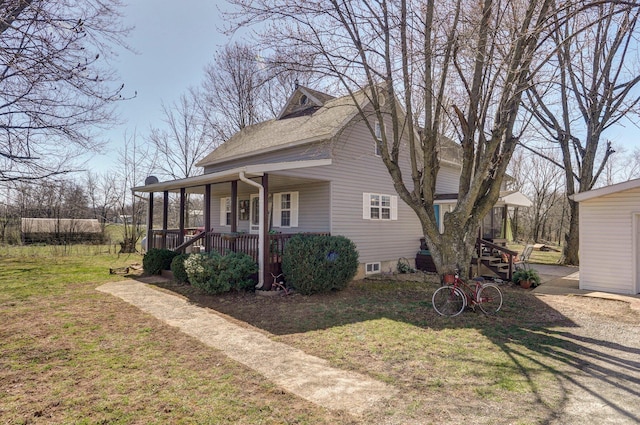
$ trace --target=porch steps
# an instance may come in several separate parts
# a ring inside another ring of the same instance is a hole
[[[501,257],[489,256],[481,256],[480,260],[482,264],[502,279],[508,279],[509,264],[503,262]]]

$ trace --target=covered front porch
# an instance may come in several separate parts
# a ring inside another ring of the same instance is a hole
[[[298,192],[295,188],[315,187],[326,188],[318,191],[328,196],[328,182],[317,178],[296,177],[295,170],[330,165],[331,159],[321,159],[280,163],[251,165],[189,178],[158,183],[157,179],[147,179],[146,185],[133,188],[134,192],[147,193],[148,205],[146,240],[148,248],[164,248],[182,252],[243,252],[251,256],[259,266],[257,287],[268,290],[273,282],[273,275],[281,273],[282,256],[286,242],[297,233],[330,234],[329,220],[319,222],[310,227],[298,227]],[[196,194],[202,198],[202,225],[195,227],[187,224],[187,211],[188,197]],[[177,226],[169,227],[170,196],[178,195]],[[273,231],[273,222],[278,224],[279,231]],[[319,214],[328,216],[328,206],[326,212],[319,210]]]

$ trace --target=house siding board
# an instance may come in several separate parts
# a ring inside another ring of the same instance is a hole
[[[299,212],[298,226],[289,228],[273,227],[273,230],[284,233],[330,232],[330,207],[329,197],[330,191],[328,182],[318,182],[301,186],[291,185],[293,186],[280,187],[271,193],[294,192],[299,192],[298,204]],[[217,232],[227,233],[231,230],[230,226],[220,226],[220,218],[221,198],[230,196],[230,185],[216,185],[216,190],[212,189],[212,228]],[[240,190],[239,184],[238,199],[250,199],[250,195],[257,195],[259,191],[244,188]],[[238,221],[238,231],[249,232],[249,221]]]
[[[634,224],[634,214],[640,213],[640,189],[634,189],[587,200],[580,203],[580,289],[595,290],[630,294],[635,292]]]
[[[326,181],[321,183],[301,186],[292,186],[284,188],[278,190],[278,192],[291,192],[295,191],[299,192],[298,205],[299,210],[298,217],[298,227],[284,228],[274,227],[273,230],[285,233],[326,232],[330,232],[329,189],[329,185]]]
[[[421,231],[421,227],[416,215],[402,200],[398,200],[398,220],[364,220],[362,212],[362,193],[377,193],[391,195],[397,195],[389,174],[380,157],[375,156],[373,137],[364,124],[356,122],[353,127],[343,133],[334,145],[333,154],[333,163],[331,167],[332,183],[332,234],[345,236],[354,241],[358,248],[360,263],[393,261],[401,257],[413,258],[418,250]],[[407,159],[402,170],[404,179],[411,178]],[[411,182],[407,183],[411,188]]]
[[[440,169],[437,177],[436,186],[436,193],[441,194],[447,194],[458,193],[459,184],[460,168],[443,164]]]

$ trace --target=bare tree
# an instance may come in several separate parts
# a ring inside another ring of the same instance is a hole
[[[529,171],[526,175],[527,188],[526,193],[530,195],[534,206],[530,209],[532,218],[531,239],[536,242],[542,240],[546,237],[545,233],[551,220],[555,207],[563,202],[564,187],[561,170],[554,166],[544,159],[536,155],[529,155],[528,166],[529,164]]]
[[[156,163],[156,171],[167,177],[174,179],[187,178],[195,175],[199,172],[195,164],[218,145],[213,135],[213,131],[209,118],[210,113],[207,108],[204,108],[196,93],[192,90],[181,96],[177,102],[170,106],[162,105],[164,128],[152,128],[146,139],[152,146],[158,159]]]
[[[119,168],[117,172],[117,211],[123,219],[123,241],[121,245],[120,253],[136,253],[136,246],[144,231],[142,225],[145,221],[146,202],[132,193],[131,188],[142,184],[148,175],[144,170],[153,170],[153,164],[149,164],[149,151],[138,144],[135,132],[132,136],[124,134],[124,145],[119,154]]]
[[[215,57],[213,62],[206,67],[203,85],[204,100],[212,112],[212,125],[216,131],[217,140],[225,141],[236,132],[252,124],[262,121],[266,116],[260,93],[263,89],[267,75],[256,51],[247,45],[239,44],[233,44],[224,47]]]
[[[584,8],[580,3],[563,19],[557,19],[557,29],[551,38],[555,52],[555,61],[549,63],[549,71],[545,75],[547,82],[540,81],[529,89],[530,109],[550,139],[557,143],[562,153],[562,160],[553,162],[564,170],[566,191],[570,209],[570,225],[565,238],[564,255],[566,264],[578,264],[579,213],[578,203],[572,200],[572,195],[592,189],[605,169],[605,165],[614,151],[609,140],[602,146],[601,138],[604,131],[629,116],[636,108],[640,99],[635,89],[640,81],[637,53],[637,24],[640,8],[633,2],[597,2],[592,7]],[[603,153],[598,159],[597,154],[602,148]]]
[[[100,143],[95,134],[99,127],[113,122],[112,102],[121,98],[122,86],[113,87],[114,73],[107,65],[112,45],[120,45],[128,30],[119,25],[121,0],[56,1],[36,0],[14,0],[0,2],[0,133],[0,181],[22,180],[29,181],[67,173],[74,170],[73,159],[79,155],[100,148]]]
[[[99,221],[103,232],[109,219],[109,215],[114,213],[117,202],[117,182],[114,175],[106,172],[101,174],[88,172],[86,176],[85,183],[88,198],[92,216]]]
[[[518,140],[518,114],[522,94],[530,84],[532,64],[538,52],[542,35],[550,29],[554,1],[483,1],[386,0],[347,2],[324,0],[309,3],[292,0],[232,0],[240,8],[235,17],[240,24],[262,21],[272,22],[263,36],[261,47],[290,50],[291,65],[309,64],[309,69],[337,82],[351,94],[375,141],[374,121],[379,122],[382,131],[381,156],[401,199],[414,210],[420,221],[436,267],[441,274],[457,268],[466,276],[470,264],[480,221],[497,201],[507,166]],[[462,166],[457,204],[444,218],[444,233],[440,234],[434,211],[436,180],[440,166],[439,153],[443,140],[441,132],[447,120],[456,131],[449,135],[459,141],[462,154]],[[402,175],[403,162],[408,156],[411,168],[410,176]],[[357,91],[367,96],[367,107],[357,102]],[[419,101],[423,107],[413,109]]]
[[[599,186],[611,185],[619,182],[626,181],[640,177],[640,149],[636,147],[631,152],[626,148],[618,144],[612,143],[611,145],[616,154],[611,156],[606,163],[602,174],[602,178],[597,182],[596,187]]]

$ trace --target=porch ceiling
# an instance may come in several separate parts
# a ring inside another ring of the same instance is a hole
[[[526,207],[530,207],[533,205],[532,201],[528,199],[525,195],[518,191],[504,191],[500,193],[500,197],[497,204],[500,205],[516,206]]]
[[[299,183],[303,180],[313,181],[309,179],[301,179],[278,174],[278,172],[313,167],[331,165],[331,159],[297,161],[263,164],[250,165],[236,168],[222,172],[206,174],[188,178],[156,183],[143,186],[133,187],[133,192],[179,192],[183,187],[190,193],[203,193],[205,185],[212,184],[230,182],[235,180],[239,180],[239,176],[243,171],[247,177],[250,178],[262,177],[265,173],[270,173],[270,185],[274,184],[283,185],[291,184],[295,182]]]
[[[518,191],[501,191],[498,199],[495,206],[503,206],[505,205],[515,207],[531,207],[533,204],[525,195]],[[435,199],[440,203],[444,203],[455,202],[458,198],[458,194],[438,194]]]

